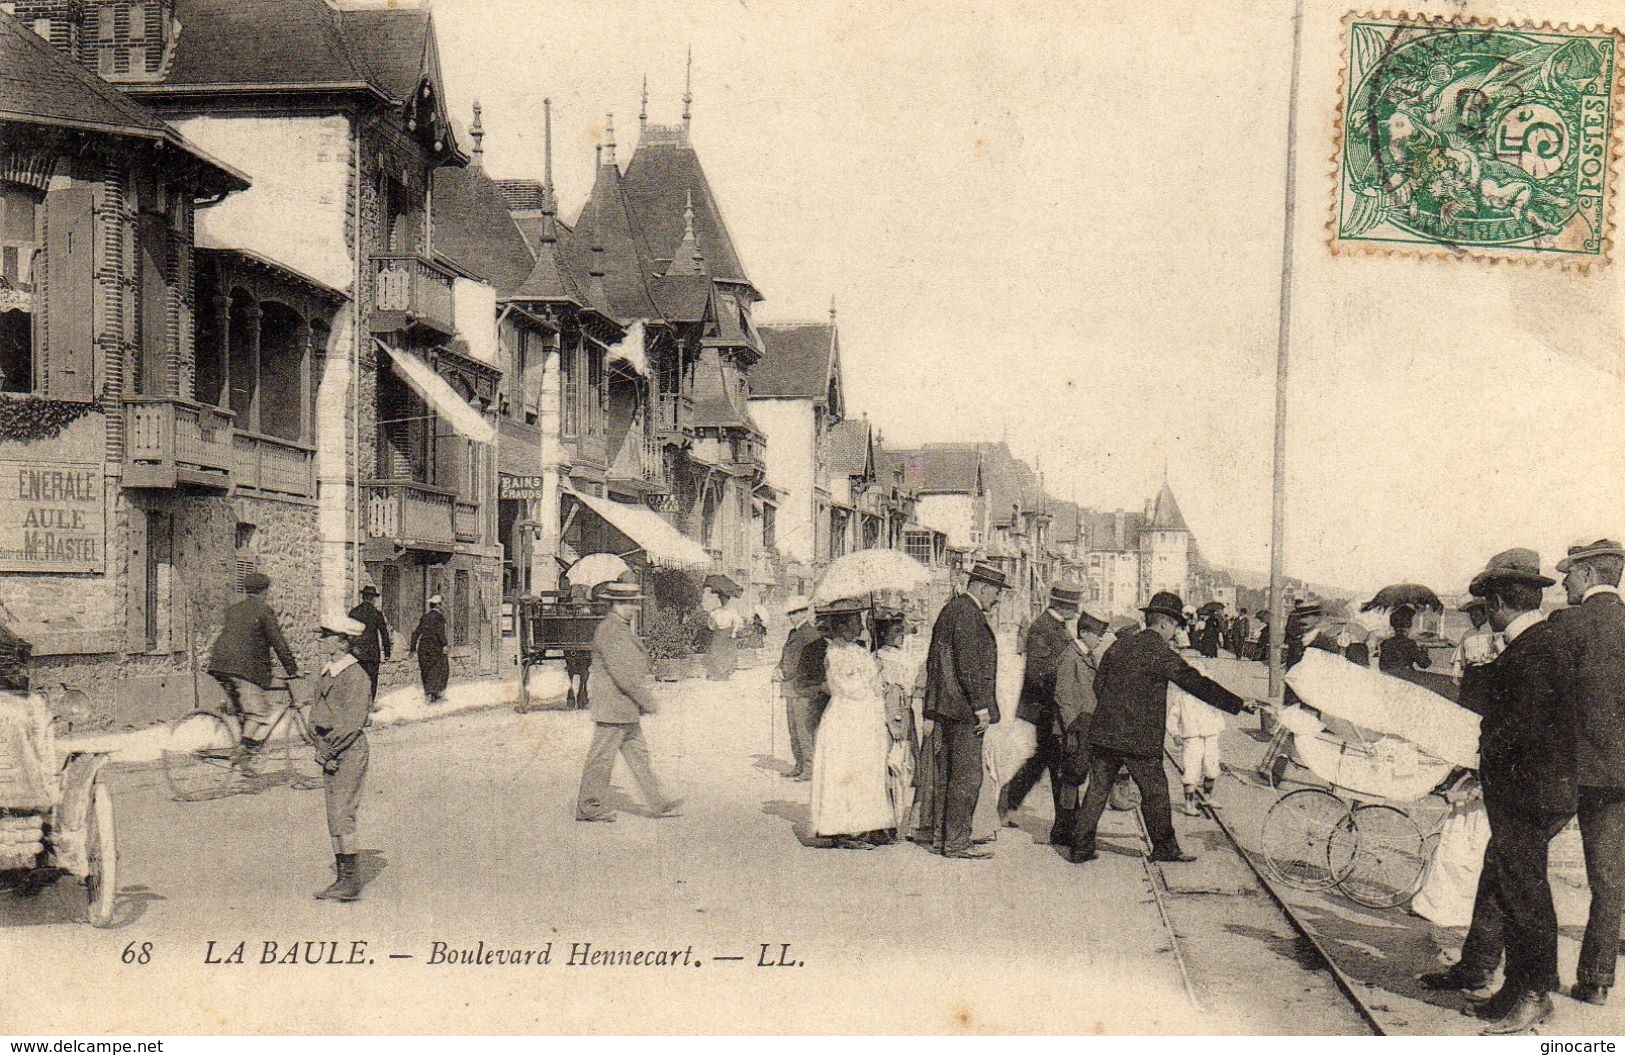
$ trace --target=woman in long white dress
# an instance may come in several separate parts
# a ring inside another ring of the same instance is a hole
[[[833,847],[851,849],[868,848],[874,844],[863,837],[895,826],[887,784],[887,756],[890,744],[883,687],[878,663],[868,648],[858,643],[863,627],[861,607],[837,602],[818,610],[829,626],[826,660],[826,682],[830,697],[817,730],[812,770],[810,812],[814,837],[832,840]]]

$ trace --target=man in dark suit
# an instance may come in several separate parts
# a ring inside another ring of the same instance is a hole
[[[786,613],[794,623],[786,638],[778,665],[773,676],[785,701],[790,743],[794,766],[788,777],[797,781],[810,781],[813,750],[814,730],[813,710],[817,697],[825,692],[821,673],[815,686],[804,685],[800,676],[800,665],[805,652],[814,642],[823,640],[822,634],[810,616],[810,605],[806,598],[798,597],[791,601]]]
[[[1625,568],[1625,548],[1617,541],[1604,539],[1570,548],[1567,557],[1557,565],[1571,607],[1556,612],[1551,619],[1563,634],[1572,662],[1578,816],[1592,898],[1573,995],[1592,1004],[1605,1004],[1614,977],[1625,897],[1625,607],[1620,594],[1621,573]]]
[[[1549,843],[1573,815],[1576,798],[1573,728],[1567,676],[1569,664],[1562,633],[1540,614],[1542,589],[1555,581],[1540,574],[1539,557],[1530,549],[1515,549],[1496,555],[1470,586],[1471,593],[1487,600],[1490,623],[1505,635],[1508,647],[1485,669],[1480,738],[1480,780],[1491,832],[1478,883],[1471,926],[1459,962],[1447,970],[1421,977],[1423,987],[1435,990],[1484,988],[1505,954],[1505,981],[1500,991],[1477,1007],[1478,1016],[1492,1020],[1485,1033],[1521,1033],[1552,1015],[1550,992],[1557,984],[1557,920],[1547,876]]]
[[[1049,590],[1049,607],[1033,621],[1026,635],[1025,666],[1016,717],[1035,727],[1035,751],[1020,767],[1000,792],[998,810],[1001,822],[1014,825],[1008,816],[1019,810],[1041,774],[1048,773],[1054,802],[1056,820],[1050,834],[1050,843],[1061,844],[1070,835],[1059,826],[1062,815],[1059,770],[1062,754],[1062,742],[1055,725],[1055,695],[1057,664],[1067,650],[1075,648],[1069,623],[1075,620],[1082,603],[1082,591],[1077,587],[1058,585]]]
[[[1230,624],[1230,649],[1238,659],[1245,659],[1248,645],[1251,637],[1252,626],[1247,607],[1241,607],[1237,616]]]
[[[392,639],[386,620],[374,601],[380,594],[374,585],[368,584],[361,591],[361,601],[349,611],[349,617],[361,623],[365,630],[352,645],[351,652],[370,680],[372,700],[376,700],[380,667],[383,659],[390,657],[392,650]]]
[[[1208,704],[1233,714],[1252,707],[1245,701],[1191,667],[1169,644],[1185,620],[1179,596],[1159,591],[1144,609],[1146,629],[1119,637],[1102,659],[1094,686],[1098,702],[1088,736],[1092,754],[1090,781],[1080,812],[1069,858],[1076,864],[1094,859],[1096,830],[1118,770],[1125,767],[1141,792],[1141,814],[1153,842],[1151,861],[1170,862],[1195,860],[1180,849],[1173,826],[1168,783],[1162,761],[1166,732],[1167,688],[1171,682]]]
[[[983,779],[983,738],[989,726],[1000,719],[996,695],[997,645],[990,623],[1002,593],[1010,587],[1003,571],[981,562],[972,568],[965,591],[947,601],[934,624],[926,662],[926,688],[923,715],[934,723],[923,748],[931,757],[933,814],[930,818],[930,848],[948,858],[981,859],[992,855],[973,844],[972,822]]]

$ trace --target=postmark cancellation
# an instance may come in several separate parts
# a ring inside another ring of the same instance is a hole
[[[1611,251],[1620,83],[1618,30],[1488,22],[1474,19],[1350,14],[1344,21],[1344,64],[1336,122],[1336,186],[1329,228],[1333,252],[1455,256],[1583,268],[1607,264]]]

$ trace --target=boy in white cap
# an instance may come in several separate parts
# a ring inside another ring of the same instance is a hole
[[[326,662],[317,681],[310,717],[317,762],[323,767],[327,822],[335,853],[336,881],[314,896],[322,900],[354,901],[360,898],[361,886],[357,868],[357,813],[369,759],[369,746],[364,730],[370,719],[371,685],[368,675],[352,653],[355,642],[367,631],[360,621],[335,613],[321,621],[319,649]]]

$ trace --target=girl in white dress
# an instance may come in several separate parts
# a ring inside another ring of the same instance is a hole
[[[863,631],[862,606],[846,601],[819,608],[829,627],[825,676],[830,698],[817,730],[812,770],[810,812],[814,836],[832,840],[834,848],[867,849],[874,844],[861,837],[896,827],[887,787],[889,738],[884,694],[878,662],[868,648],[857,642]]]

